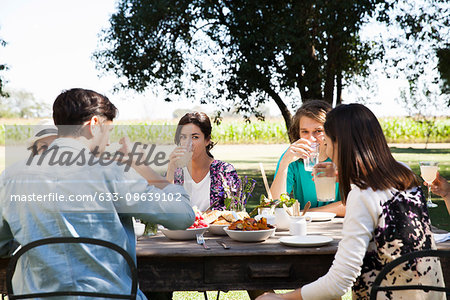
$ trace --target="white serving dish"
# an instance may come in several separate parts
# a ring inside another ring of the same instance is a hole
[[[335,213],[327,212],[306,212],[305,216],[310,216],[313,222],[316,221],[329,221],[333,219],[336,215]]]
[[[258,242],[267,240],[275,231],[276,228],[265,230],[245,231],[235,230],[231,230],[227,228],[222,229],[224,230],[231,239],[242,242]]]
[[[209,227],[209,232],[215,235],[227,235],[227,234],[224,230],[224,228],[226,228],[230,225],[220,225],[210,224]]]
[[[333,241],[334,240],[330,237],[317,235],[308,235],[304,236],[289,236],[283,237],[279,239],[280,243],[281,243],[288,246],[297,247],[313,247],[322,246],[327,244]]]
[[[202,234],[207,231],[209,227],[205,227],[203,228],[199,228],[180,230],[172,230],[164,228],[161,228],[161,232],[168,238],[174,240],[189,240],[196,239],[196,234]]]

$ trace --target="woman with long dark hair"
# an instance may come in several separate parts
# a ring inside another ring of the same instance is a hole
[[[346,214],[343,225],[342,238],[332,266],[326,275],[294,292],[281,295],[265,294],[258,300],[281,299],[333,299],[344,295],[351,286],[354,299],[369,299],[371,287],[377,275],[385,265],[404,254],[421,250],[436,249],[435,242],[431,231],[427,205],[417,178],[411,170],[394,159],[387,144],[380,125],[372,112],[364,106],[359,104],[340,105],[328,113],[325,125],[325,139],[327,155],[337,164],[339,185],[343,203],[346,205]],[[388,284],[404,284],[443,285],[442,271],[437,257],[417,260],[387,275]],[[445,299],[444,293],[409,291],[396,291],[387,293],[379,292],[379,299]]]
[[[241,183],[235,169],[231,164],[219,160],[215,160],[210,151],[215,144],[211,141],[211,134],[212,128],[209,117],[204,112],[192,112],[186,114],[180,119],[175,136],[175,142],[178,146],[171,154],[166,178],[170,182],[177,184],[183,185],[188,193],[191,197],[191,204],[197,206],[200,211],[203,211],[215,202],[214,209],[223,209],[225,206],[224,201],[225,197],[223,180],[227,180],[227,185],[237,187]],[[192,154],[192,159],[188,162]]]

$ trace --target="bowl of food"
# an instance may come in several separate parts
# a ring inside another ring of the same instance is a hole
[[[226,228],[224,229],[223,229],[230,238],[236,241],[243,242],[259,242],[267,240],[275,231],[275,228],[266,230],[251,231],[247,231],[231,230]]]
[[[269,224],[267,224],[267,220],[264,218],[262,218],[258,221],[252,218],[246,218],[243,220],[239,220],[233,223],[227,228],[223,229],[230,238],[237,241],[244,242],[259,242],[267,240],[275,231],[275,227]]]
[[[215,235],[225,235],[226,237],[227,233],[223,230],[229,226],[229,224],[222,225],[218,224],[212,224],[210,225],[209,226],[209,232]]]
[[[204,214],[204,219],[209,225],[209,232],[215,235],[227,235],[224,229],[231,225],[233,221],[237,221],[237,220],[231,211],[222,211],[214,210]],[[250,216],[245,212],[238,212],[237,215],[240,218],[245,218]]]
[[[205,227],[199,228],[194,228],[182,230],[172,230],[164,228],[161,228],[161,232],[168,238],[174,240],[191,240],[196,239],[196,235],[198,234],[202,234],[208,230],[209,226]]]
[[[208,230],[209,226],[205,221],[203,216],[201,212],[195,210],[195,220],[193,224],[188,228],[184,230],[172,230],[164,228],[161,228],[161,232],[168,238],[174,240],[187,240],[196,239],[196,234],[202,234]]]

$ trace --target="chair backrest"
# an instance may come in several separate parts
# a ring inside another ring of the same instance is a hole
[[[405,285],[383,286],[379,286],[387,274],[392,271],[395,267],[409,260],[424,257],[450,257],[450,250],[423,250],[419,251],[413,252],[403,255],[387,264],[377,276],[372,286],[370,297],[370,300],[376,300],[378,292],[383,291],[413,290],[422,290],[426,292],[430,291],[434,291],[445,292],[447,296],[450,295],[450,287],[433,286],[425,285]]]
[[[24,246],[15,253],[10,259],[6,275],[8,299],[24,299],[61,296],[83,296],[99,298],[122,299],[136,299],[138,282],[137,277],[137,270],[134,261],[127,251],[115,244],[107,241],[89,238],[77,237],[56,237],[54,238],[48,238],[34,241]],[[59,244],[61,243],[78,243],[98,245],[111,249],[119,253],[126,261],[130,269],[132,282],[130,294],[115,294],[96,292],[70,291],[60,291],[36,293],[30,294],[14,295],[12,284],[12,280],[18,260],[23,254],[32,249],[43,245],[54,244]]]

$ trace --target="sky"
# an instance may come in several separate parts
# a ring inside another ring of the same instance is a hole
[[[36,99],[44,101],[50,105],[62,90],[78,87],[95,90],[106,95],[119,109],[119,119],[162,119],[171,118],[173,110],[180,107],[180,103],[166,103],[159,97],[150,92],[143,95],[128,91],[116,94],[112,93],[113,87],[117,82],[116,78],[112,76],[98,77],[101,72],[96,69],[92,56],[93,52],[98,48],[99,34],[101,30],[108,27],[108,21],[115,8],[115,0],[63,0],[0,0],[0,37],[7,42],[7,46],[0,48],[0,54],[1,62],[7,64],[10,69],[2,74],[7,81],[6,88],[21,90],[25,90],[33,94]],[[190,103],[183,103],[187,108]]]
[[[164,119],[171,118],[173,109],[193,107],[190,101],[171,103],[164,102],[165,93],[149,91],[144,94],[139,94],[129,91],[112,94],[113,86],[118,80],[112,75],[99,77],[100,71],[95,68],[95,63],[92,59],[93,52],[99,48],[99,33],[109,25],[109,18],[115,9],[115,0],[0,0],[0,37],[7,42],[7,47],[0,47],[0,62],[8,65],[9,69],[2,74],[7,81],[6,88],[29,91],[37,99],[50,105],[62,90],[77,87],[91,89],[104,94],[119,108],[119,119]],[[382,99],[381,104],[368,104],[377,116],[400,115],[406,113],[394,100],[398,95],[399,84],[392,80],[380,79],[379,83],[380,89],[376,99]],[[273,101],[268,106],[273,115],[280,113]],[[203,105],[204,111],[212,112],[215,107]],[[345,91],[344,98],[352,99],[352,95]]]

